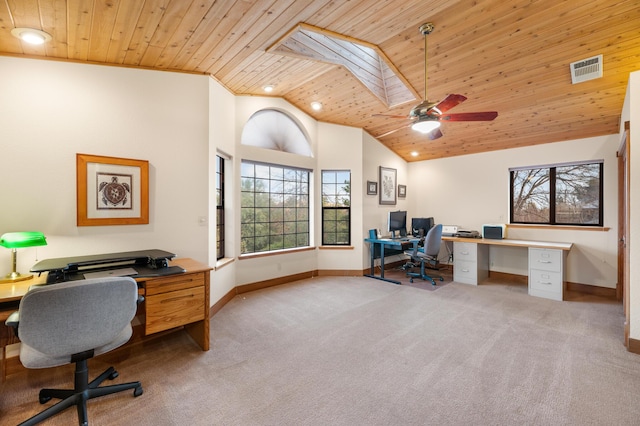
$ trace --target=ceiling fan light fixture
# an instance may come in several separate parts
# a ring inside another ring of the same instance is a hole
[[[440,122],[435,120],[427,119],[429,120],[423,120],[415,122],[411,127],[412,129],[421,133],[426,134],[440,127]]]
[[[52,40],[51,35],[41,30],[29,28],[18,27],[11,30],[11,34],[15,37],[18,38],[27,43],[35,45],[40,45]]]

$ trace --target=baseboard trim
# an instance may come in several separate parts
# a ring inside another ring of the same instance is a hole
[[[617,297],[617,288],[609,288],[590,285],[582,284],[578,283],[566,282],[565,291],[574,292],[585,294],[593,295],[603,297],[610,300],[619,301]]]
[[[629,338],[628,348],[627,346],[628,351],[633,353],[636,354],[640,354],[640,340]]]
[[[288,283],[304,279],[311,278],[318,275],[318,270],[313,270],[315,271],[310,271],[276,278],[242,285],[236,287],[236,294],[241,294],[261,289],[279,285]]]

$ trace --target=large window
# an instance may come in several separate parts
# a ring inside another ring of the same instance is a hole
[[[350,245],[350,171],[322,171],[322,245]]]
[[[216,254],[218,260],[225,257],[225,227],[224,204],[224,158],[216,155]]]
[[[519,223],[565,225],[580,225],[603,226],[603,161],[596,161],[527,168],[510,169],[511,193],[511,203],[510,216],[511,223]]]
[[[242,161],[241,170],[241,254],[253,253],[310,246],[309,226],[309,171],[289,167]]]

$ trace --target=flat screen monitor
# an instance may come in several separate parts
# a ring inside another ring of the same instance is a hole
[[[406,236],[406,227],[407,211],[393,211],[389,212],[388,219],[388,230],[393,238],[402,237]]]
[[[418,237],[422,236],[426,236],[428,232],[434,225],[434,220],[432,216],[428,218],[412,218],[411,223],[411,232],[413,236]],[[422,235],[421,233],[422,230]]]

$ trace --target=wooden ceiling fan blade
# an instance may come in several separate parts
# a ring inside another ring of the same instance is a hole
[[[396,132],[403,129],[407,128],[411,126],[411,124],[404,126],[392,130],[377,136],[375,137],[377,138],[381,138],[387,136]]]
[[[460,113],[456,113],[443,115],[438,119],[441,121],[491,121],[495,119],[499,114],[495,111],[491,111],[489,112],[482,112]]]
[[[434,106],[442,113],[443,113],[463,102],[468,99],[465,96],[457,94],[450,94],[443,100]]]

